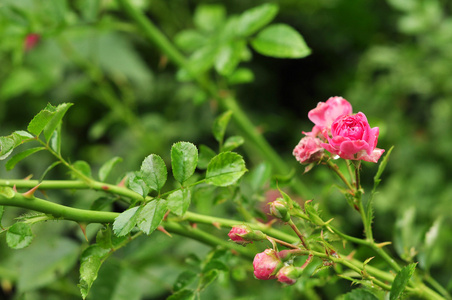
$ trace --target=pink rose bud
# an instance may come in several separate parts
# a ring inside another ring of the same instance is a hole
[[[293,265],[289,265],[282,267],[277,274],[277,278],[279,282],[284,283],[288,285],[293,285],[300,276],[301,276],[303,269],[298,267],[294,267]]]
[[[332,124],[335,119],[342,115],[347,115],[352,114],[352,106],[348,101],[341,97],[331,97],[325,102],[319,102],[316,108],[315,108],[308,112],[308,117],[315,125],[312,130],[313,131],[305,134],[315,137],[324,130],[329,130]]]
[[[322,147],[333,154],[345,159],[358,160],[363,160],[376,163],[384,151],[385,150],[376,148],[379,132],[379,127],[370,128],[366,116],[360,112],[355,115],[345,115],[341,116],[334,121],[331,127],[331,138],[326,131],[323,132],[324,136],[328,139],[328,143],[322,143]]]
[[[263,280],[275,279],[277,271],[282,267],[282,263],[279,259],[275,250],[271,249],[267,249],[263,252],[259,253],[255,256],[253,263],[255,278]]]
[[[321,146],[322,142],[319,138],[308,136],[304,136],[299,142],[297,146],[293,149],[293,154],[298,161],[303,164],[306,164],[319,161],[321,160],[324,152],[324,150]]]
[[[25,39],[24,43],[24,47],[26,51],[28,51],[34,48],[39,41],[40,39],[40,35],[35,33],[31,33],[33,34],[28,34]]]
[[[269,203],[270,208],[269,209],[271,215],[287,223],[290,219],[290,215],[288,211],[288,207],[286,202],[281,198],[279,198],[274,201]]]
[[[266,236],[261,231],[250,229],[252,228],[247,225],[237,225],[232,228],[228,234],[229,238],[233,241],[239,244],[244,245],[251,243],[254,241],[266,239]]]

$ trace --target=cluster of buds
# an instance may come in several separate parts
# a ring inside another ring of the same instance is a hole
[[[278,252],[272,249],[266,249],[266,250],[256,255],[253,262],[254,274],[257,279],[264,280],[276,279],[280,282],[285,284],[290,285],[294,284],[298,278],[302,275],[303,270],[310,261],[310,256],[304,265],[300,267],[296,267],[282,262],[287,260],[293,256],[294,252],[290,250],[285,250]]]
[[[274,201],[269,203],[270,209],[269,207],[270,214],[276,218],[281,220],[287,223],[290,219],[289,208],[287,203],[284,199],[280,198],[279,198]]]

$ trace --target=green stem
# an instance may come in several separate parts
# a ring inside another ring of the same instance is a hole
[[[303,234],[300,232],[298,228],[291,219],[290,219],[288,223],[289,225],[294,231],[301,241],[301,242],[305,249],[309,250],[310,249],[308,244],[305,239]]]
[[[235,98],[228,95],[224,96],[225,93],[220,93],[210,79],[203,74],[192,74],[196,82],[226,110],[231,110],[233,113],[233,118],[235,122],[245,136],[254,146],[253,148],[259,152],[265,159],[271,163],[275,171],[281,174],[288,174],[291,169],[266,140],[256,129],[253,124],[238,104]],[[168,58],[171,61],[181,68],[185,69],[191,73],[188,67],[187,60],[160,30],[143,14],[132,6],[128,0],[116,0],[129,17],[134,20],[145,36],[161,50]],[[312,196],[306,186],[299,180],[294,178],[292,185],[293,189],[299,194],[308,198]]]
[[[343,173],[342,173],[337,165],[330,160],[332,159],[327,159],[326,162],[327,166],[336,173],[336,174],[346,185],[348,189],[352,192],[354,191],[354,187],[351,184],[345,177]]]

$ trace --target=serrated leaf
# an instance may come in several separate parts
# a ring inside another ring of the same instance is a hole
[[[169,195],[167,199],[168,204],[168,208],[172,211],[171,212],[179,216],[183,216],[188,209],[189,206],[191,201],[191,193],[189,189],[185,188],[186,189],[181,189],[174,192]]]
[[[113,225],[113,230],[116,236],[123,236],[127,235],[130,231],[132,231],[136,224],[139,216],[140,211],[142,208],[141,206],[137,206],[129,209],[123,212],[117,217],[116,217],[114,222]]]
[[[172,146],[171,151],[171,160],[173,175],[176,180],[182,185],[186,180],[192,176],[196,168],[198,160],[198,151],[195,145],[191,143],[187,142],[178,142]]]
[[[98,175],[100,181],[104,182],[107,178],[114,166],[119,163],[122,162],[122,158],[120,157],[113,157],[102,165],[99,170]]]
[[[233,73],[237,66],[240,62],[242,57],[243,50],[246,46],[246,42],[241,40],[239,41],[234,41],[227,44],[222,45],[219,50],[215,59],[215,68],[218,73],[224,76],[228,76]]]
[[[194,18],[194,22],[196,27],[204,31],[209,32],[214,30],[220,27],[224,21],[226,13],[224,6],[216,4],[204,5],[198,5],[195,11]]]
[[[31,230],[31,228],[29,224],[21,222],[20,222],[13,224],[8,230],[6,234],[6,241],[9,247],[13,249],[21,249],[27,247],[32,242],[33,238],[33,234]]]
[[[177,74],[177,79],[181,81],[188,81],[200,74],[205,72],[212,68],[214,64],[218,49],[216,45],[211,45],[209,44],[201,48],[200,48],[193,53],[188,60],[188,62],[185,69],[180,69]]]
[[[232,184],[242,177],[247,170],[243,158],[239,154],[231,152],[222,152],[211,160],[207,168],[206,175],[206,182],[218,186],[227,186]]]
[[[191,271],[188,270],[181,273],[180,273],[175,282],[173,285],[173,290],[176,292],[182,290],[195,280],[198,275],[198,274],[192,271]]]
[[[308,56],[311,52],[303,38],[298,32],[291,27],[285,24],[276,24],[268,27],[261,31],[251,43],[252,47],[258,52],[263,55],[279,58],[302,58]]]
[[[223,146],[222,151],[231,151],[241,146],[244,142],[245,141],[243,137],[239,136],[232,136],[227,138]]]
[[[195,299],[195,295],[193,290],[185,289],[183,289],[173,294],[166,299],[169,300],[193,300]]]
[[[52,135],[50,139],[49,144],[52,150],[59,154],[61,153],[61,121],[59,124]]]
[[[411,264],[406,266],[401,269],[396,276],[392,285],[390,293],[390,300],[395,300],[399,298],[402,294],[409,282],[411,278],[415,271],[416,266],[415,262]]]
[[[44,128],[44,135],[47,142],[50,138],[55,131],[55,130],[61,123],[62,119],[66,113],[69,108],[74,104],[71,103],[62,103],[56,107],[55,111],[52,116],[50,120],[47,123]]]
[[[150,188],[146,183],[142,177],[142,176],[141,172],[137,171],[135,172],[129,173],[127,177],[127,184],[128,188],[144,197],[149,194],[150,190]]]
[[[8,136],[4,136],[0,137],[0,160],[2,160],[8,157],[12,152],[15,148],[23,143],[34,139],[34,137],[22,131],[17,131],[12,133],[12,134]]]
[[[85,161],[79,160],[72,164],[73,167],[85,176],[87,177],[91,177],[91,168],[89,164]],[[74,173],[73,176],[74,178],[78,178],[78,175]]]
[[[159,192],[166,182],[167,178],[167,169],[165,164],[163,160],[159,155],[152,154],[147,157],[143,160],[141,167],[141,172],[142,178],[147,185],[153,190]]]
[[[163,219],[168,209],[166,200],[159,199],[161,200],[154,200],[145,205],[143,209],[139,213],[139,215],[136,223],[139,229],[148,235],[149,235],[159,226]]]
[[[220,146],[223,142],[224,136],[231,117],[232,115],[232,111],[226,111],[226,112],[222,114],[216,118],[213,124],[212,132],[215,138],[220,144]]]
[[[96,244],[94,244],[85,249],[81,255],[80,262],[80,279],[79,288],[83,299],[87,299],[86,298],[93,283],[96,279],[98,275],[99,270],[104,260],[110,251],[110,249],[103,248]]]
[[[200,145],[199,148],[198,169],[206,169],[209,163],[214,156],[215,158],[216,152],[207,146],[205,145]]]
[[[46,126],[51,120],[52,118],[55,114],[57,109],[49,103],[46,107],[42,110],[32,119],[28,125],[27,130],[31,133],[36,136],[39,136]]]
[[[271,22],[277,14],[279,9],[277,5],[275,4],[266,3],[266,4],[261,5],[245,11],[239,17],[237,25],[237,34],[244,36],[248,36],[253,34],[263,27]]]
[[[46,149],[43,147],[38,147],[34,148],[28,149],[15,155],[9,159],[5,166],[8,171],[13,169],[17,163],[29,156],[37,152]]]
[[[100,247],[106,249],[111,250],[113,246],[112,243],[111,238],[112,240],[112,231],[110,226],[108,225],[99,230],[96,235],[96,244]]]
[[[344,295],[343,300],[378,300],[377,296],[372,293],[371,291],[361,288],[357,288],[348,293]]]
[[[203,267],[202,272],[205,273],[209,272],[211,270],[228,271],[229,269],[227,265],[221,261],[217,259],[212,259]]]

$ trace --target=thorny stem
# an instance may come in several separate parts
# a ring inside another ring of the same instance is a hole
[[[345,178],[344,174],[340,171],[338,166],[329,159],[327,159],[326,162],[327,166],[337,174],[340,179],[344,182],[351,193],[355,190],[354,188],[349,181]]]
[[[303,234],[302,234],[292,220],[290,219],[288,223],[289,225],[294,231],[297,235],[301,241],[302,245],[308,250],[310,249],[309,246],[306,241]]]

